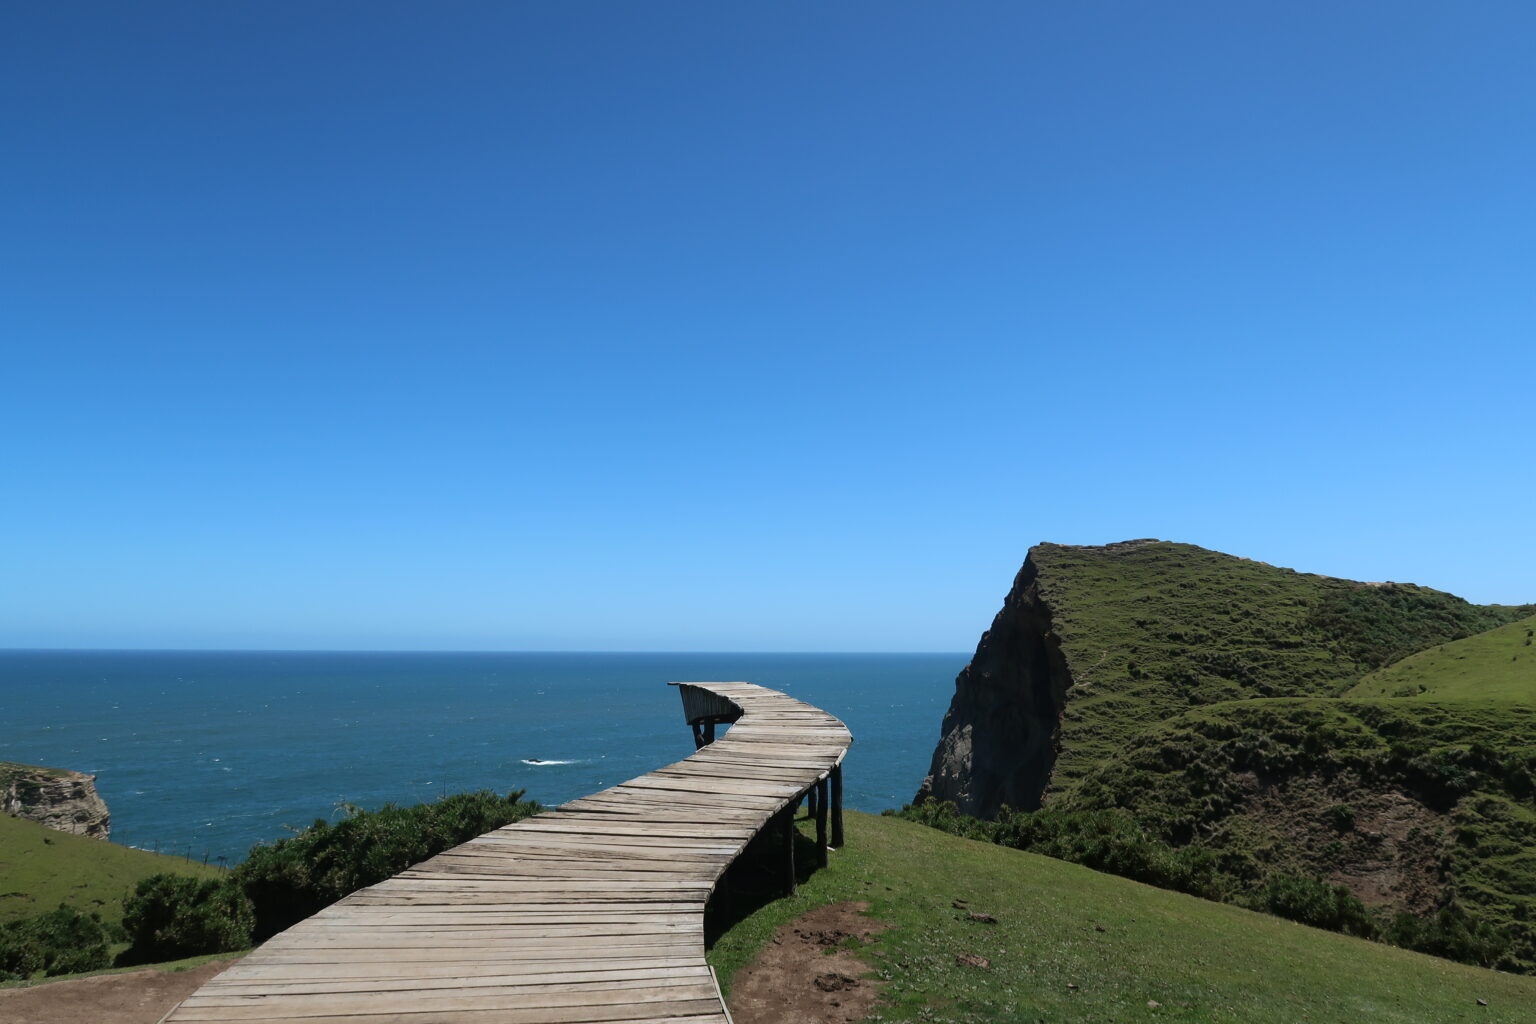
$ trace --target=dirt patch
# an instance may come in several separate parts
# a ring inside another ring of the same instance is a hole
[[[1444,884],[1438,878],[1437,866],[1445,829],[1444,818],[1401,793],[1388,791],[1361,802],[1353,830],[1356,838],[1349,849],[1361,851],[1355,860],[1338,866],[1328,878],[1336,884],[1343,884],[1368,905],[1385,904],[1423,915],[1435,908]]]
[[[1437,870],[1447,825],[1446,817],[1392,786],[1362,781],[1352,770],[1333,776],[1299,775],[1268,786],[1255,779],[1245,808],[1246,826],[1268,834],[1278,855],[1273,866],[1286,870],[1319,874],[1333,884],[1343,885],[1366,904],[1423,914],[1434,910],[1445,888]]]
[[[869,969],[848,946],[872,941],[872,936],[890,926],[865,916],[870,906],[861,902],[845,902],[818,908],[779,930],[754,961],[736,973],[729,1004],[735,1024],[843,1024],[864,1019],[874,1008],[879,998],[878,981],[863,977]]]
[[[157,1024],[173,1007],[231,964],[234,960],[219,960],[184,971],[160,971],[149,969],[127,973],[45,983],[25,988],[0,989],[0,1021],[12,1024]]]

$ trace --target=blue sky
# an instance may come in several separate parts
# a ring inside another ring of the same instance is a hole
[[[1532,392],[1536,392],[1536,82],[1528,59],[1536,12],[1529,3],[388,3],[11,4],[0,16],[0,646],[722,650],[970,650],[1031,544],[1162,536],[1333,576],[1418,581],[1483,602],[1536,601]]]

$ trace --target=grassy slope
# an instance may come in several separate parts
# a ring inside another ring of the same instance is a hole
[[[1096,1021],[1172,1020],[1253,1024],[1293,1024],[1298,1021],[1445,1022],[1530,1022],[1536,1010],[1536,979],[1500,974],[1362,941],[1154,888],[1051,859],[953,837],[897,819],[848,814],[848,844],[792,898],[771,903],[722,936],[709,955],[728,990],[730,974],[766,942],[773,929],[817,905],[849,899],[871,901],[874,916],[898,926],[861,951],[874,970],[889,981],[879,1019],[969,1022],[1049,1020],[1055,1024]],[[970,922],[951,903],[958,898],[1000,919],[996,926]],[[991,958],[990,970],[962,966],[954,958],[961,951]]]
[[[120,920],[122,899],[140,878],[164,871],[204,877],[218,876],[222,869],[185,859],[138,850],[108,842],[59,832],[25,819],[0,815],[0,922],[51,911],[62,902],[84,912],[99,911],[105,920]]]
[[[1443,700],[1468,698],[1536,703],[1536,615],[1478,635],[1423,651],[1369,674],[1347,692],[1353,697],[1401,697]]]
[[[150,970],[168,973],[181,973],[213,961],[236,960],[244,956],[245,952],[224,952],[153,964],[105,968],[101,970],[23,980],[0,981],[0,990],[19,988],[30,988],[62,981],[72,981],[87,978],[122,974]]]
[[[1194,841],[1214,852],[1237,894],[1258,887],[1271,872],[1320,876],[1348,884],[1374,862],[1381,877],[1395,881],[1417,875],[1419,913],[1454,904],[1510,941],[1506,963],[1528,972],[1536,964],[1536,705],[1476,700],[1455,701],[1293,698],[1234,702],[1195,709],[1145,733],[1081,784],[1064,805],[1079,808],[1123,807],[1156,834],[1177,844]],[[1412,893],[1366,893],[1366,903],[1413,901]],[[1381,839],[1395,813],[1401,826],[1389,844]],[[1332,814],[1340,807],[1350,807],[1351,823],[1340,826]],[[1269,799],[1262,800],[1253,783],[1261,778]]]
[[[1053,800],[1118,751],[1137,733],[1195,706],[1256,697],[1336,696],[1369,671],[1427,647],[1494,628],[1532,610],[1472,605],[1455,596],[1410,584],[1372,585],[1301,573],[1184,544],[1158,541],[1094,547],[1041,544],[1031,550],[1042,596],[1052,608],[1053,625],[1076,681],[1063,716],[1060,754],[1051,782]]]

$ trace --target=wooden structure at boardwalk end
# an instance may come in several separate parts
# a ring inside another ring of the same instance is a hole
[[[355,893],[273,938],[191,995],[164,1019],[168,1022],[239,1021],[248,1024],[283,1024],[322,1017],[333,1024],[596,1024],[730,1024],[713,974],[705,960],[703,918],[706,900],[726,868],[764,827],[781,827],[792,859],[792,813],[802,798],[811,801],[823,863],[827,844],[842,845],[841,766],[852,736],[836,717],[782,693],[747,683],[677,683],[698,750],[682,761],[487,834]],[[715,727],[725,722],[730,730],[715,741]]]

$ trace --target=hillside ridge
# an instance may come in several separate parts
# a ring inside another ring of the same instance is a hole
[[[1287,890],[1359,904],[1361,928],[1392,941],[1525,973],[1536,968],[1536,725],[1536,606],[1475,606],[1456,596],[1409,583],[1366,583],[1302,573],[1189,545],[1146,540],[1099,546],[1035,545],[971,662],[961,673],[918,805],[953,803],[964,816],[1003,820],[1013,811],[1116,817],[1199,870],[1200,893],[1248,905],[1281,902]]]
[[[1458,597],[1411,583],[1357,581],[1301,572],[1186,544],[1146,538],[1095,546],[1042,543],[1031,548],[990,628],[983,634],[971,662],[960,672],[931,765],[915,800],[953,800],[964,814],[993,818],[1003,806],[1030,811],[1070,792],[1082,778],[1144,730],[1195,707],[1258,697],[1336,697],[1368,673],[1420,650],[1495,628],[1536,607],[1475,606]]]

